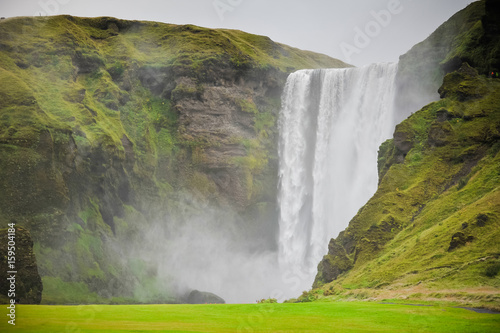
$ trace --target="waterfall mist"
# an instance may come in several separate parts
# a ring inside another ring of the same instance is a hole
[[[133,263],[138,261],[144,264],[142,268],[148,275],[137,281],[137,287],[134,297],[143,302],[153,302],[160,296],[169,297],[175,302],[185,302],[190,291],[195,290],[210,292],[222,297],[227,303],[254,303],[259,299],[273,297],[282,301],[300,293],[299,284],[300,272],[281,272],[278,263],[277,251],[263,239],[256,236],[250,221],[244,220],[236,213],[229,210],[214,207],[185,194],[176,204],[174,212],[149,224],[134,243],[116,245],[126,262]],[[268,221],[269,229],[263,232],[275,233],[275,221]]]
[[[376,191],[378,178],[377,169],[377,153],[379,145],[385,140],[391,137],[394,129],[394,113],[393,109],[397,64],[375,64],[361,68],[308,70],[297,71],[289,76],[282,99],[282,107],[279,123],[280,136],[279,147],[279,205],[280,209],[279,232],[279,260],[281,268],[299,267],[309,275],[302,281],[304,290],[311,287],[316,272],[316,266],[327,251],[328,241],[346,227],[357,211]]]
[[[278,190],[279,232],[275,231],[277,220],[261,221],[259,230],[253,229],[251,219],[244,220],[236,212],[214,207],[186,195],[175,204],[174,211],[148,226],[139,242],[121,248],[124,258],[136,258],[144,262],[154,276],[153,286],[147,290],[141,281],[137,298],[147,301],[155,295],[156,290],[162,290],[182,302],[192,289],[215,293],[230,303],[252,303],[259,299],[273,297],[280,301],[299,296],[302,291],[310,289],[317,271],[317,265],[328,250],[328,242],[347,226],[358,210],[376,191],[378,179],[377,166],[377,152],[381,143],[392,136],[395,123],[394,101],[397,64],[375,64],[363,68],[304,70],[293,73],[288,77],[282,98],[282,107],[279,120],[279,186]],[[269,245],[262,235],[276,235],[278,248]]]

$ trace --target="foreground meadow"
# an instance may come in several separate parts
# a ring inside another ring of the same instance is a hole
[[[465,309],[435,305],[431,306],[419,306],[362,302],[344,302],[326,303],[316,302],[315,303],[281,304],[179,305],[94,305],[72,306],[20,305],[16,307],[16,326],[9,325],[4,313],[0,326],[0,332],[173,332],[364,332],[500,332],[500,314],[492,314],[478,313]]]

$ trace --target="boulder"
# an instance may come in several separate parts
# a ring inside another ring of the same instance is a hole
[[[39,274],[35,256],[33,252],[33,243],[29,231],[20,226],[15,226],[14,238],[9,239],[15,243],[14,256],[9,256],[15,258],[12,268],[8,266],[9,229],[0,229],[0,295],[5,296],[1,298],[2,303],[10,299],[15,299],[16,303],[25,304],[40,304],[42,297],[42,293],[43,287],[41,278]],[[9,294],[10,286],[10,281],[6,279],[13,275],[6,272],[15,271],[15,288],[13,297],[5,298]]]
[[[478,74],[477,70],[473,68],[467,63],[463,63],[461,67],[457,71],[447,74],[444,78],[443,83],[439,89],[438,92],[441,98],[448,97],[462,102],[480,98],[488,93],[488,89],[485,84]]]
[[[225,304],[225,300],[218,296],[214,294],[209,292],[205,292],[196,290],[192,290],[189,295],[187,301],[188,304]]]
[[[464,246],[468,243],[472,242],[475,238],[472,236],[467,236],[463,233],[461,232],[457,232],[453,235],[449,245],[448,252],[449,252],[457,248]]]

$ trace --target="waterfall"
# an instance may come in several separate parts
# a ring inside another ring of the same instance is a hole
[[[391,137],[394,129],[393,110],[397,64],[375,64],[361,68],[302,70],[291,74],[288,78],[282,98],[282,108],[279,121],[279,205],[280,209],[279,234],[279,261],[282,269],[301,269],[303,290],[309,289],[314,279],[317,264],[326,253],[329,240],[345,228],[357,211],[376,191],[378,179],[377,168],[377,151],[382,142]]]

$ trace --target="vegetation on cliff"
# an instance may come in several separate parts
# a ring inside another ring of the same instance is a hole
[[[465,62],[460,69],[446,75],[439,91],[443,98],[424,107],[396,127],[394,138],[384,143],[379,150],[379,166],[380,184],[376,193],[351,221],[346,230],[330,241],[328,253],[319,265],[314,287],[320,287],[323,295],[390,298],[396,295],[415,298],[438,298],[450,296],[465,301],[474,301],[498,309],[500,280],[500,205],[500,168],[500,81],[482,76]]]
[[[478,70],[479,74],[484,75],[500,71],[500,60],[498,56],[500,52],[500,33],[498,24],[500,10],[498,1],[494,0],[474,2],[454,15],[427,38],[400,57],[397,81],[398,89],[396,104],[404,116],[423,107],[422,100],[425,104],[438,98],[437,91],[441,84],[445,74],[457,70],[464,61]],[[397,119],[398,123],[404,119]]]
[[[330,242],[328,253],[318,266],[318,273],[313,287],[318,289],[302,296],[307,298],[330,297],[379,298],[452,299],[464,302],[473,302],[498,309],[500,281],[500,195],[500,81],[489,77],[488,71],[499,71],[498,52],[500,45],[500,34],[497,5],[495,1],[482,1],[474,3],[450,19],[425,41],[417,45],[406,55],[401,57],[402,65],[399,80],[412,72],[421,71],[409,86],[428,81],[418,75],[430,77],[430,73],[437,73],[434,80],[447,73],[435,93],[442,98],[427,105],[396,126],[393,139],[386,141],[379,149],[379,186],[376,193],[351,221],[348,227]],[[422,56],[423,52],[433,57]],[[422,57],[423,62],[414,61]],[[423,91],[416,89],[417,95]]]
[[[139,258],[128,258],[118,254],[113,244],[130,244],[157,219],[171,224],[186,206],[197,209],[193,201],[216,206],[233,211],[251,235],[273,220],[276,185],[275,134],[282,87],[289,72],[301,68],[332,67],[347,66],[338,60],[273,42],[269,38],[231,30],[213,30],[190,25],[180,26],[150,22],[128,21],[111,18],[81,18],[68,16],[8,18],[0,23],[0,204],[0,225],[14,219],[31,232],[44,286],[44,302],[113,302],[137,300],[138,294],[155,296],[147,301],[172,301],[169,291],[154,289],[155,268]],[[268,236],[267,246],[272,247],[273,237]]]
[[[41,278],[38,272],[37,261],[33,249],[33,243],[29,231],[22,227],[18,227],[11,221],[9,228],[4,229],[0,229],[0,239],[2,246],[0,249],[0,277],[0,302],[5,303],[10,303],[12,299],[19,304],[40,304],[42,297],[42,293],[43,287]]]

